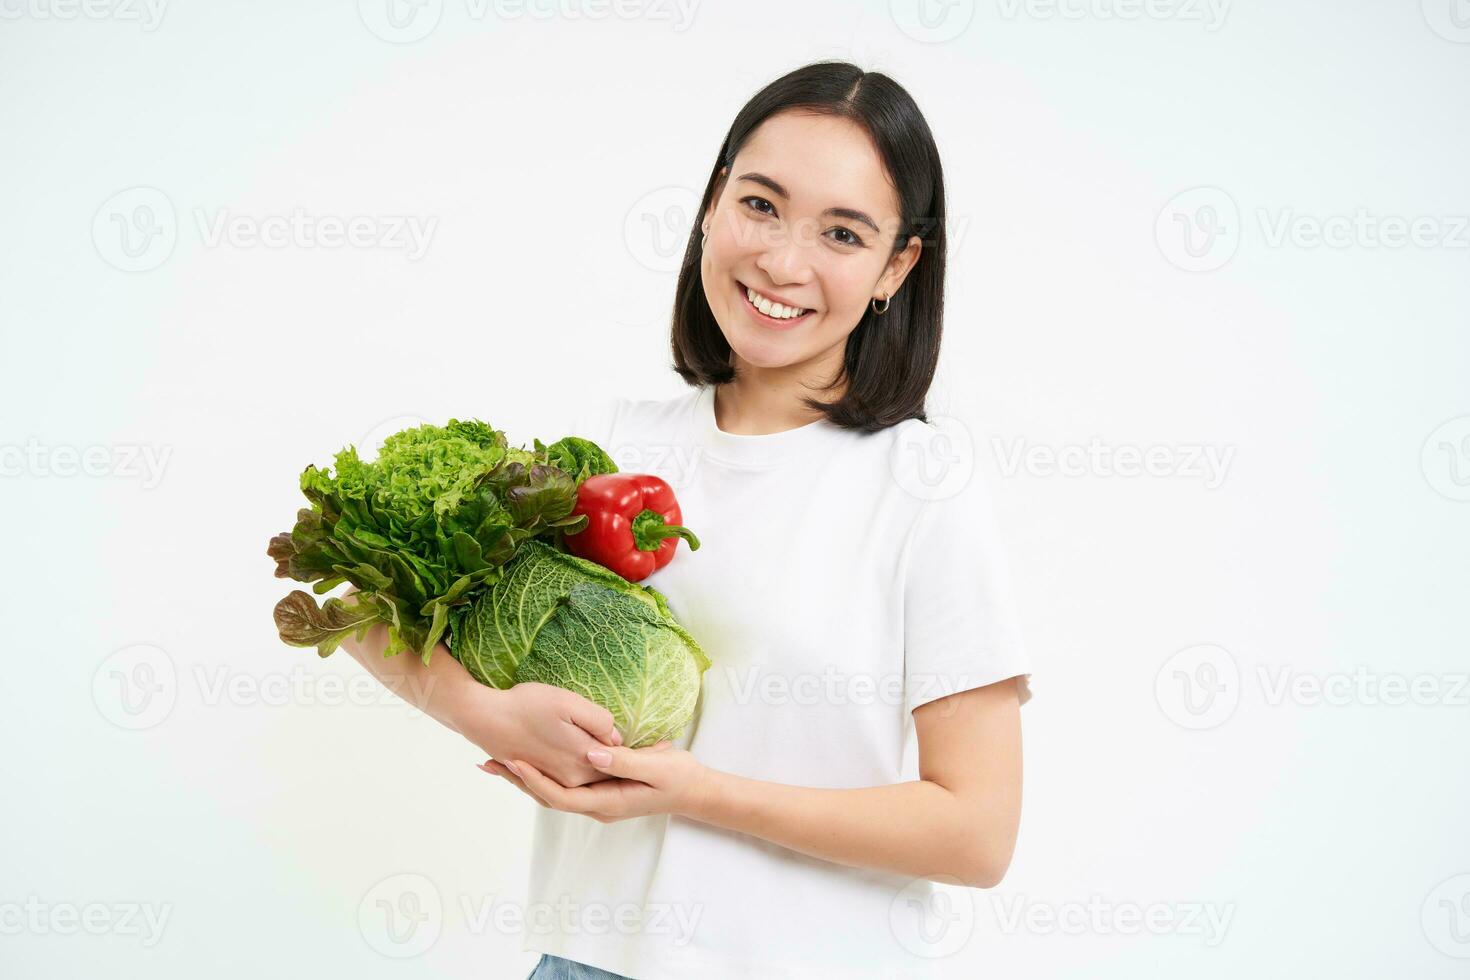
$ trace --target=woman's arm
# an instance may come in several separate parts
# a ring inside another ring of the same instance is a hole
[[[955,879],[968,887],[993,887],[1003,879],[1014,850],[1020,818],[1022,761],[1018,694],[1014,678],[928,702],[913,711],[919,748],[920,779],[905,783],[858,789],[809,788],[750,779],[706,768],[689,753],[664,743],[649,748],[604,750],[596,761],[599,771],[621,778],[592,786],[569,788],[550,779],[533,765],[507,772],[499,762],[486,763],[487,772],[509,779],[543,805],[586,814],[604,823],[653,813],[673,813],[768,840],[811,856],[852,866],[879,868],[922,878]],[[518,763],[526,760],[501,756],[501,762]]]
[[[417,655],[405,653],[384,657],[388,642],[387,625],[379,622],[368,629],[360,641],[349,636],[340,645],[386,687],[495,758],[527,758],[566,785],[577,786],[610,778],[587,763],[586,751],[602,745],[621,745],[611,712],[574,692],[542,684],[519,684],[505,691],[479,683],[442,643],[437,645],[427,666]]]
[[[920,706],[914,712],[919,751],[919,780],[861,789],[818,789],[754,780],[713,770],[684,815],[724,828],[751,834],[812,856],[852,866],[878,868],[923,878],[953,877],[969,887],[991,888],[1000,883],[1009,867],[1017,838],[1021,806],[1022,762],[1018,695],[1014,679],[957,693]]]

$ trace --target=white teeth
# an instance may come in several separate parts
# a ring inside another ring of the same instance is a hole
[[[783,319],[794,318],[803,314],[808,311],[800,308],[788,307],[781,304],[774,303],[747,287],[747,296],[751,303],[763,313],[774,318]]]

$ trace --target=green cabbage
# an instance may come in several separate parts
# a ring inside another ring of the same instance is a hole
[[[502,689],[524,682],[539,682],[569,689],[610,710],[627,746],[638,747],[678,737],[694,713],[703,673],[711,663],[692,636],[673,619],[664,596],[653,589],[630,582],[598,564],[558,551],[535,540],[522,545],[494,584],[478,598],[452,611],[449,649],[480,682]]]

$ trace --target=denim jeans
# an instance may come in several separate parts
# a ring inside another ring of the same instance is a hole
[[[630,980],[630,978],[591,966],[549,954],[543,954],[527,980]]]

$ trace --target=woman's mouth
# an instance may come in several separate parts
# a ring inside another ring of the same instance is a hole
[[[736,280],[736,284],[741,301],[748,313],[760,324],[769,328],[781,330],[789,329],[806,321],[814,311],[808,309],[792,315],[795,311],[791,308],[772,303],[767,299]]]

